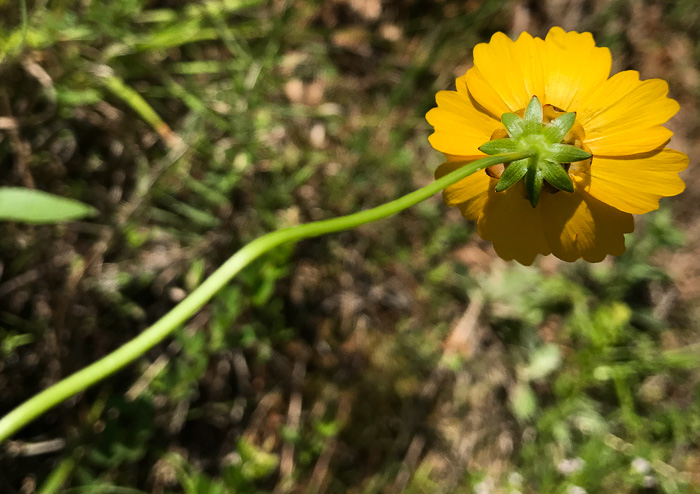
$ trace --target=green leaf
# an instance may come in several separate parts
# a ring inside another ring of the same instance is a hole
[[[533,208],[537,206],[540,196],[543,184],[543,175],[538,166],[529,166],[525,178],[525,185],[529,200]]]
[[[528,168],[529,159],[523,159],[512,162],[508,165],[501,176],[495,190],[501,192],[507,189],[522,179],[527,172]]]
[[[486,154],[491,155],[503,153],[516,152],[519,148],[518,143],[512,139],[505,138],[503,139],[498,139],[489,141],[478,148]]]
[[[543,112],[541,104],[536,96],[533,96],[528,105],[525,111],[524,118],[524,132],[527,134],[534,134],[539,133],[542,127],[543,116]]]
[[[570,113],[566,113],[560,116],[545,126],[543,130],[543,133],[548,140],[553,143],[560,143],[575,123],[576,113],[572,112]]]
[[[238,441],[238,452],[242,461],[242,475],[248,480],[256,480],[264,478],[271,474],[274,469],[278,466],[279,460],[277,456],[262,449],[257,447],[246,439],[243,438]]]
[[[560,163],[570,163],[587,159],[592,157],[591,154],[575,146],[562,144],[554,144],[552,147],[550,152],[547,157]]]
[[[523,119],[514,113],[505,113],[501,116],[501,120],[511,138],[516,138],[522,135],[524,130],[524,124]]]
[[[560,164],[556,162],[547,160],[543,160],[539,164],[544,179],[550,184],[560,190],[568,192],[573,192],[574,190],[573,183],[568,174]]]
[[[510,393],[509,398],[511,410],[517,419],[521,421],[526,421],[534,416],[538,407],[537,398],[531,387],[525,383],[517,383]]]
[[[561,353],[558,346],[554,344],[547,344],[534,351],[530,358],[530,363],[523,373],[523,377],[528,380],[535,380],[544,378],[561,366]]]
[[[53,223],[73,220],[95,215],[97,211],[93,208],[78,201],[61,197],[37,190],[13,187],[0,187],[0,220],[18,221],[27,223],[38,224]]]

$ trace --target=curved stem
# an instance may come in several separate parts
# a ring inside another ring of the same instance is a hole
[[[94,363],[67,377],[31,398],[0,419],[0,443],[31,421],[56,405],[112,374],[133,361],[160,342],[185,322],[203,306],[241,270],[264,253],[282,244],[349,229],[393,215],[428,198],[446,187],[479,170],[495,165],[529,157],[531,153],[522,152],[494,155],[470,162],[427,186],[381,206],[342,217],[310,223],[271,232],[246,245],[231,257],[186,298],[159,320],[136,337]]]

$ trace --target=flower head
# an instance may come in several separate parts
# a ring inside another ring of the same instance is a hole
[[[444,189],[444,199],[448,206],[458,206],[465,218],[477,221],[478,235],[493,242],[496,252],[505,259],[530,265],[536,256],[552,254],[566,261],[585,260],[598,263],[609,254],[620,255],[625,251],[624,234],[634,231],[633,214],[642,214],[657,209],[659,198],[679,194],[685,186],[677,174],[688,165],[687,155],[665,147],[673,133],[662,125],[679,110],[677,102],[667,97],[668,85],[661,79],[641,81],[636,71],[623,71],[610,77],[611,59],[609,49],[596,46],[591,33],[566,32],[554,26],[544,40],[524,33],[514,42],[502,33],[495,33],[490,42],[477,45],[474,50],[474,67],[456,81],[456,91],[440,91],[436,98],[438,106],[426,115],[435,132],[429,138],[433,147],[446,155],[447,160],[435,171],[438,178],[469,162],[491,154],[532,147],[538,152],[533,158],[491,167],[471,175]]]

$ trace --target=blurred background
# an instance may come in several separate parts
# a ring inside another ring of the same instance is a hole
[[[625,255],[594,265],[542,258],[529,268],[501,261],[468,223],[436,197],[383,222],[281,248],[252,265],[173,337],[121,372],[44,415],[0,447],[0,493],[158,493],[661,493],[700,492],[700,174],[697,170],[700,14],[696,1],[606,0],[343,0],[315,1],[209,0],[29,1],[25,26],[16,0],[0,0],[0,184],[36,188],[89,203],[100,211],[97,218],[52,227],[0,223],[0,412],[4,413],[42,389],[113,350],[162,316],[243,244],[272,229],[350,213],[378,205],[429,183],[442,155],[429,147],[426,115],[436,95],[470,67],[472,48],[500,29],[513,37],[524,30],[543,37],[551,26],[593,33],[598,43],[612,49],[615,70],[636,69],[645,78],[664,77],[682,108],[668,125],[675,133],[671,146],[691,155],[684,195],[661,201],[661,210],[638,218]]]

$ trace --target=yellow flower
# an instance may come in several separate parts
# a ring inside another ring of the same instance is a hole
[[[489,141],[510,137],[500,117],[506,113],[523,115],[530,102],[539,100],[543,106],[544,125],[567,112],[575,112],[575,122],[561,142],[575,146],[591,154],[593,158],[562,165],[573,182],[573,193],[545,183],[539,201],[530,199],[522,181],[500,192],[495,191],[501,175],[508,166],[499,165],[473,174],[444,190],[444,200],[448,206],[458,206],[465,218],[477,221],[477,233],[484,239],[492,241],[500,257],[529,265],[538,254],[552,254],[566,261],[585,260],[598,263],[609,254],[620,255],[625,251],[624,234],[634,230],[633,214],[642,214],[657,209],[660,197],[673,196],[684,191],[684,184],[677,174],[689,164],[686,154],[665,147],[673,132],[661,126],[679,110],[677,102],[667,97],[668,84],[660,79],[641,81],[637,71],[623,71],[610,77],[611,57],[608,48],[596,47],[591,33],[566,32],[554,26],[543,41],[524,32],[515,42],[498,32],[489,41],[474,48],[474,67],[456,81],[456,91],[440,91],[436,98],[438,107],[427,113],[427,120],[436,130],[430,137],[430,144],[448,159],[435,171],[438,178],[463,165],[484,156],[479,148]]]

